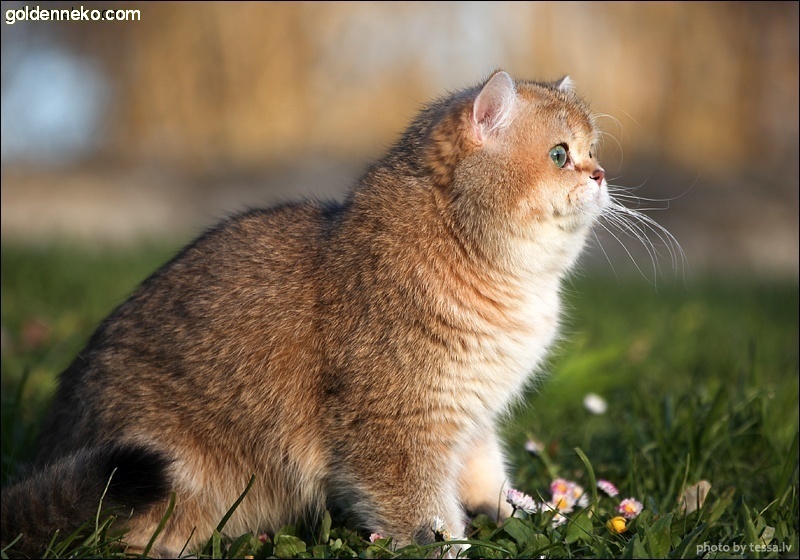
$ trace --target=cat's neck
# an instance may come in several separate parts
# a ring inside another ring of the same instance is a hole
[[[562,279],[574,262],[583,244],[583,234],[568,235],[560,231],[546,231],[552,226],[544,224],[536,235],[523,236],[493,224],[463,223],[441,191],[426,178],[407,165],[398,167],[391,162],[376,164],[349,198],[339,241],[361,251],[368,250],[375,256],[369,262],[372,267],[376,262],[399,282],[414,284],[413,291],[428,298],[442,308],[464,312],[471,309],[499,324],[519,315],[517,311],[530,307],[532,298],[556,301]]]

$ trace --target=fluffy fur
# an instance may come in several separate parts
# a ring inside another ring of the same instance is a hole
[[[35,555],[48,540],[39,537],[58,528],[67,529],[95,510],[110,464],[119,466],[120,484],[112,476],[111,502],[127,509],[121,525],[134,549],[144,547],[164,512],[170,491],[177,493],[174,513],[157,542],[158,553],[176,555],[194,528],[193,546],[204,541],[255,473],[256,483],[227,525],[230,534],[273,530],[330,506],[355,518],[364,531],[393,535],[399,543],[433,541],[433,518],[441,517],[452,537],[463,537],[467,511],[503,517],[511,513],[501,496],[508,475],[494,425],[536,370],[558,332],[560,282],[578,257],[591,226],[608,201],[604,174],[594,156],[598,133],[588,107],[573,94],[569,80],[548,84],[514,80],[498,71],[484,83],[436,101],[423,110],[388,154],[368,169],[342,205],[292,204],[235,216],[205,233],[147,280],[101,326],[61,378],[54,405],[41,434],[38,474],[3,492],[3,544],[23,531],[25,548]],[[49,495],[68,492],[75,500],[56,516],[35,516]],[[569,159],[559,168],[549,155],[556,145],[564,145]]]

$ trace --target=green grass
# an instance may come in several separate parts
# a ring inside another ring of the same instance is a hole
[[[537,498],[549,498],[549,482],[558,476],[580,483],[592,498],[588,507],[575,509],[564,524],[553,528],[550,513],[519,514],[498,527],[483,516],[474,520],[467,557],[745,557],[752,558],[797,557],[798,541],[798,283],[711,276],[655,288],[642,277],[616,279],[586,272],[567,285],[568,319],[565,338],[546,367],[550,374],[525,396],[504,427],[517,488]],[[5,485],[32,456],[33,437],[54,388],[55,375],[69,363],[99,321],[178,247],[144,247],[109,253],[91,253],[71,247],[41,249],[2,247],[2,480]],[[263,541],[251,535],[224,535],[224,527],[210,539],[202,557],[416,557],[431,552],[414,546],[394,552],[386,538],[371,544],[360,534],[326,518],[319,528],[289,527]],[[103,557],[118,554],[102,520],[83,535],[54,537],[51,556]],[[620,535],[606,527],[620,498],[631,496],[644,503],[644,510]],[[713,485],[702,509],[687,516],[678,505],[682,489],[704,479]],[[596,416],[583,407],[583,397],[593,391],[608,400],[608,412]],[[616,499],[593,490],[595,478],[611,479],[622,491]],[[543,443],[542,451],[534,455],[523,448],[529,437]]]

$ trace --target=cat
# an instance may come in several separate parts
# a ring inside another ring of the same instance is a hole
[[[552,84],[517,80],[501,69],[479,84],[426,105],[386,156],[370,166],[342,204],[294,203],[238,214],[207,231],[144,282],[99,327],[84,349],[61,375],[52,410],[42,426],[34,475],[4,490],[2,497],[2,545],[23,533],[15,548],[39,554],[57,528],[66,533],[96,514],[98,503],[124,513],[117,521],[131,550],[143,550],[164,514],[171,492],[176,496],[174,511],[150,553],[174,557],[190,539],[189,550],[203,543],[255,474],[254,484],[225,527],[228,534],[271,531],[334,507],[351,517],[364,532],[393,536],[397,544],[433,542],[437,519],[453,539],[465,537],[467,514],[485,513],[499,520],[512,514],[503,496],[510,479],[495,425],[539,367],[559,332],[559,287],[583,249],[590,229],[609,203],[608,185],[595,153],[600,134],[589,106],[577,96],[568,76]]]

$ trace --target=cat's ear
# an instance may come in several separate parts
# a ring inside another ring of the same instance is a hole
[[[517,102],[515,85],[509,74],[503,71],[497,71],[486,83],[474,101],[470,120],[472,131],[476,140],[481,143],[490,135],[505,128],[511,123]]]
[[[569,75],[566,75],[555,83],[556,89],[568,93],[574,93],[575,90],[573,82]]]

